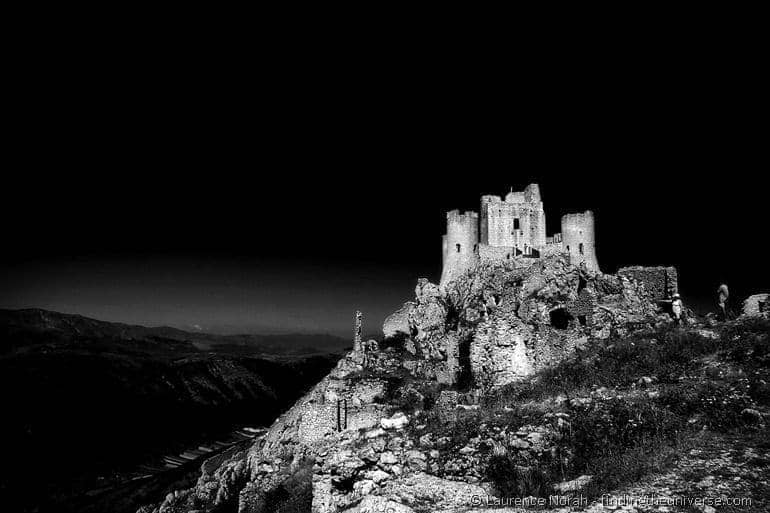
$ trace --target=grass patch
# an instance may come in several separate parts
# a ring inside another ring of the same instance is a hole
[[[739,431],[749,433],[758,429],[757,418],[745,412],[768,402],[767,385],[761,376],[767,376],[770,321],[752,320],[727,325],[717,338],[671,328],[638,334],[581,352],[575,358],[540,373],[531,381],[510,385],[487,400],[485,419],[496,416],[493,411],[508,407],[516,416],[524,404],[533,405],[561,394],[566,400],[550,408],[569,414],[569,426],[550,453],[538,457],[535,466],[526,452],[510,447],[493,455],[487,467],[487,476],[504,496],[546,496],[554,493],[553,484],[587,474],[595,477],[581,493],[592,498],[627,483],[637,482],[644,475],[661,470],[671,464],[677,453],[688,446],[703,426],[722,432]],[[633,389],[641,376],[657,376],[659,395],[638,394],[571,402],[570,398],[586,396],[588,391],[599,386]],[[752,371],[753,379],[745,373],[711,380],[706,376],[682,380],[684,376],[699,373],[704,357],[717,354],[717,361],[729,364],[733,362]]]
[[[680,329],[663,328],[654,331],[642,332],[623,338],[614,338],[603,344],[578,351],[573,358],[540,372],[529,381],[510,385],[501,389],[487,402],[491,405],[510,405],[529,400],[538,401],[561,394],[568,398],[594,386],[617,387],[627,387],[643,376],[656,376],[659,383],[678,383],[681,377],[698,369],[702,358],[715,353],[721,353],[727,361],[739,362],[753,369],[770,367],[770,322],[761,318],[726,325],[716,338],[701,335],[697,332]],[[770,402],[766,386],[756,391],[756,397]]]
[[[678,445],[678,441],[685,426],[683,419],[649,399],[638,400],[612,399],[568,408],[569,424],[561,428],[560,437],[550,452],[539,456],[534,464],[530,453],[509,447],[505,454],[493,456],[487,468],[487,476],[505,496],[523,496],[532,495],[544,497],[554,493],[553,484],[585,474],[595,476],[590,488],[582,493],[594,496],[623,482],[633,481],[666,463]]]

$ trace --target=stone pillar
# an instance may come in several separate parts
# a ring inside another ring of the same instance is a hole
[[[362,347],[362,312],[357,310],[355,314],[354,335],[354,343],[353,350],[356,352],[361,352],[363,348]]]

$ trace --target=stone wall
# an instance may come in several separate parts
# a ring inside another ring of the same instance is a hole
[[[488,262],[505,260],[509,260],[522,253],[521,251],[517,251],[515,247],[511,246],[492,246],[485,244],[481,244],[479,247],[479,260],[482,262]]]
[[[663,266],[653,267],[634,266],[619,269],[617,275],[629,279],[634,280],[644,287],[648,299],[652,300],[669,299],[673,294],[678,292],[678,285],[677,272],[675,267],[667,267]]]
[[[770,294],[766,293],[761,294],[756,294],[751,296],[744,301],[742,309],[742,314],[745,316],[770,316]]]

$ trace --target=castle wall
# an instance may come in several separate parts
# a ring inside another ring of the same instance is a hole
[[[677,272],[675,267],[654,267],[635,266],[631,267],[625,267],[618,270],[617,275],[626,278],[632,279],[642,284],[649,300],[664,299],[668,299],[678,291],[678,279]]]
[[[595,249],[594,216],[590,210],[582,213],[567,214],[561,217],[561,227],[562,245],[565,252],[569,253],[570,257],[570,261],[574,266],[584,262],[587,268],[595,271],[599,271],[598,262],[596,258]]]
[[[489,262],[494,261],[509,260],[517,255],[517,251],[515,247],[511,246],[492,246],[485,244],[481,244],[479,247],[479,260],[482,262]]]
[[[545,257],[564,252],[565,250],[563,244],[560,242],[556,243],[548,243],[543,247],[539,250],[541,257]]]
[[[449,282],[476,264],[478,260],[479,228],[479,215],[473,211],[462,214],[456,209],[447,213],[447,233],[443,242],[444,248],[444,264],[440,284],[442,288]]]
[[[502,199],[498,196],[490,195],[485,195],[481,197],[480,222],[480,242],[483,244],[489,244],[488,215],[486,205],[490,203],[495,204],[495,205],[501,203]]]

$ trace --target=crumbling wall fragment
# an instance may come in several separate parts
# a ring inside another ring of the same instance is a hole
[[[624,277],[634,280],[643,286],[648,300],[658,300],[671,298],[674,294],[678,292],[678,284],[676,268],[671,266],[646,267],[642,266],[635,266],[631,267],[625,267],[618,270],[618,276]]]
[[[770,316],[770,294],[766,293],[762,293],[760,294],[755,294],[749,297],[744,301],[742,309],[742,316],[750,317],[763,316]]]

